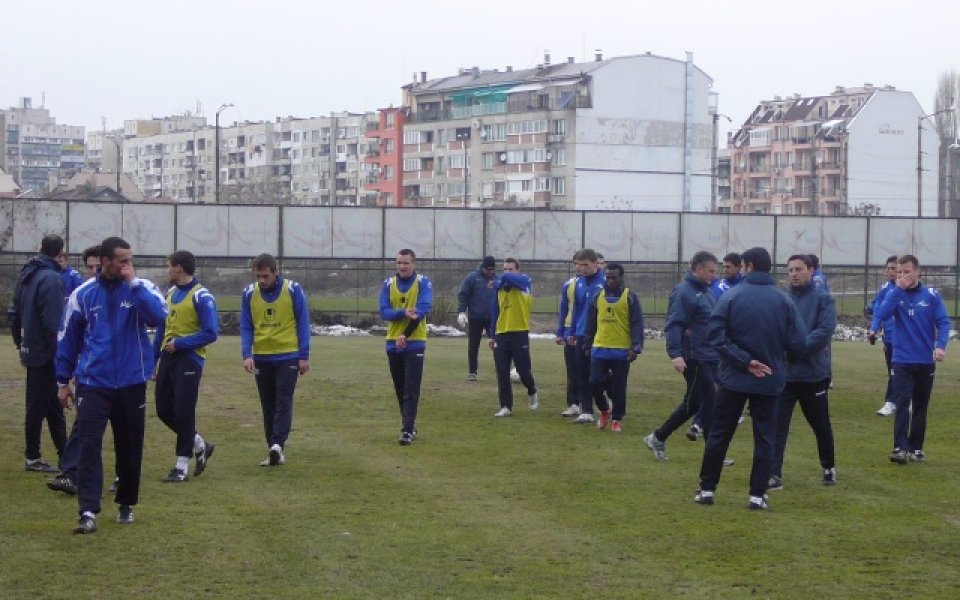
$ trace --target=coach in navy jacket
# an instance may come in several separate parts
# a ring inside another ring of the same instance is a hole
[[[720,356],[719,390],[714,411],[714,421],[707,440],[700,476],[701,482],[695,501],[702,504],[712,504],[722,469],[722,463],[745,405],[749,400],[755,448],[750,481],[750,509],[767,509],[764,497],[770,472],[776,432],[776,418],[777,399],[786,384],[786,352],[799,353],[805,348],[806,327],[794,302],[777,286],[771,273],[771,260],[768,250],[757,247],[746,251],[742,256],[747,273],[742,283],[723,295],[712,313],[708,327],[708,339]]]

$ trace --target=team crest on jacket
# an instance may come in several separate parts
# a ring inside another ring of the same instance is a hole
[[[276,319],[276,312],[274,307],[266,307],[264,319],[267,322],[274,322]]]

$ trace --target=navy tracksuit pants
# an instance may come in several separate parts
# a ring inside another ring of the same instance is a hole
[[[47,421],[48,428],[58,456],[62,457],[67,442],[66,423],[64,412],[57,397],[57,384],[54,366],[52,362],[39,367],[30,366],[26,367],[25,422],[25,458],[29,460],[41,459],[41,437],[43,421]]]
[[[612,410],[612,420],[621,421],[625,415],[627,382],[631,363],[625,359],[612,359],[591,357],[590,362],[591,367],[590,376],[590,383],[594,401],[601,412]],[[610,403],[606,400],[609,393]]]
[[[771,474],[781,478],[784,454],[795,404],[799,403],[802,411],[815,436],[818,449],[819,460],[823,469],[829,469],[835,466],[834,438],[829,413],[828,392],[830,380],[826,379],[818,382],[788,382],[779,400],[777,422],[777,432]]]
[[[490,334],[490,328],[489,319],[470,319],[468,322],[468,372],[474,374],[478,373],[478,365],[479,349],[483,336],[484,331]]]
[[[115,502],[120,505],[137,505],[140,484],[146,409],[146,383],[114,389],[108,389],[77,385],[76,395],[79,454],[76,483],[78,487],[79,512],[99,513],[101,509],[100,503],[103,487],[102,441],[107,422],[111,421],[114,426],[117,472],[119,480]]]
[[[294,393],[299,374],[299,358],[276,361],[270,361],[255,358],[255,377],[262,409],[264,430],[267,446],[270,447],[276,444],[284,448],[292,427]]]
[[[498,334],[495,336],[494,359],[497,375],[499,401],[500,406],[513,410],[513,396],[512,383],[510,378],[511,362],[515,367],[521,381],[526,388],[529,396],[534,394],[537,390],[532,372],[532,365],[529,346],[529,333],[525,331],[518,331]]]
[[[177,352],[173,353],[163,352],[159,360],[155,390],[155,401],[157,414],[161,421],[172,431],[176,433],[176,456],[190,458],[193,454],[194,440],[196,433],[196,409],[202,372],[202,366],[191,356],[192,352]]]
[[[567,405],[580,405],[579,392],[577,373],[576,347],[568,344],[564,340],[563,350],[566,375],[566,401]]]
[[[387,352],[388,362],[393,383],[400,410],[402,423],[401,432],[412,433],[416,430],[415,423],[418,412],[421,384],[425,353],[425,348],[417,350],[395,351]]]
[[[713,413],[716,395],[716,380],[718,363],[689,360],[683,374],[686,384],[686,389],[683,399],[674,411],[661,426],[654,432],[657,439],[663,442],[689,419],[700,413],[700,423],[705,440],[709,433],[713,419]]]
[[[763,395],[729,390],[721,387],[718,393],[713,415],[713,422],[706,442],[700,476],[700,490],[715,491],[717,487],[729,445],[737,429],[738,422],[745,405],[749,402],[754,441],[753,464],[750,477],[750,496],[762,496],[766,491],[770,474],[776,433],[777,395]]]
[[[935,364],[911,364],[895,363],[893,367],[893,390],[896,409],[894,416],[894,448],[909,451],[922,450],[924,445],[928,405],[932,391],[936,367]],[[912,415],[909,409],[912,400]]]

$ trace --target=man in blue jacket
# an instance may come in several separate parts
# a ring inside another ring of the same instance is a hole
[[[411,445],[417,436],[416,421],[418,411],[427,338],[427,325],[426,318],[432,307],[432,284],[429,278],[416,272],[416,256],[413,250],[406,248],[400,250],[396,257],[396,275],[385,280],[382,287],[379,302],[381,318],[388,322],[386,338],[386,350],[390,372],[401,415],[401,430],[398,443],[404,446]]]
[[[138,503],[146,410],[146,381],[152,376],[154,359],[147,328],[160,326],[167,314],[166,304],[161,293],[152,282],[137,277],[133,266],[131,246],[122,238],[110,237],[101,243],[101,269],[98,277],[77,289],[68,302],[58,338],[55,369],[61,406],[68,407],[72,394],[68,383],[73,377],[76,381],[77,432],[80,447],[77,480],[80,520],[73,532],[83,534],[96,532],[96,516],[99,512],[103,485],[102,438],[108,419],[114,424],[116,457],[119,480],[115,502],[119,505],[118,524],[133,523],[133,506]]]
[[[737,285],[743,280],[742,267],[742,259],[740,254],[735,252],[730,252],[723,257],[722,268],[722,277],[715,279],[711,286],[711,291],[716,299]]]
[[[665,330],[667,352],[674,370],[683,375],[686,382],[685,394],[679,405],[659,428],[643,439],[657,460],[666,460],[665,443],[671,434],[699,411],[702,415],[699,429],[706,437],[711,427],[716,387],[716,374],[719,358],[716,349],[707,342],[707,326],[716,301],[710,290],[718,263],[714,254],[704,251],[697,251],[692,258],[689,270],[683,281],[678,284],[670,294]]]
[[[707,440],[700,473],[700,487],[693,499],[699,504],[712,505],[723,466],[723,461],[745,404],[749,402],[754,441],[754,456],[750,479],[749,508],[757,511],[768,508],[765,496],[770,471],[776,431],[776,414],[777,400],[786,382],[786,352],[801,353],[805,344],[806,328],[796,306],[785,293],[778,288],[772,275],[770,254],[766,249],[755,246],[742,254],[746,275],[742,283],[722,296],[711,315],[708,326],[708,341],[720,354],[719,388],[710,432]]]
[[[875,316],[880,321],[893,317],[896,331],[893,343],[893,390],[896,407],[894,422],[894,448],[889,457],[891,462],[905,464],[909,461],[924,462],[926,458],[923,448],[925,439],[927,410],[932,390],[937,362],[944,360],[951,324],[941,297],[937,291],[922,284],[918,259],[912,255],[903,255],[898,260],[897,286],[888,293]],[[912,400],[912,414],[907,409]]]
[[[643,312],[638,296],[623,285],[624,269],[619,263],[610,263],[605,270],[605,283],[602,291],[596,295],[588,309],[584,346],[590,357],[591,368],[590,381],[594,400],[601,413],[596,427],[603,430],[609,422],[612,432],[620,433],[626,409],[627,385],[630,366],[642,352],[644,339]]]
[[[596,422],[593,413],[592,388],[590,382],[590,359],[584,343],[587,317],[587,309],[596,294],[601,292],[605,283],[605,272],[598,266],[600,258],[594,249],[582,249],[575,256],[578,274],[574,289],[571,313],[571,329],[568,333],[567,343],[575,347],[578,394],[579,405],[571,405],[560,414],[564,416],[575,416],[574,424],[590,424]]]
[[[196,409],[207,346],[215,341],[219,334],[219,322],[214,296],[194,278],[196,259],[190,251],[182,250],[172,253],[167,259],[167,271],[171,286],[167,293],[168,316],[154,335],[154,353],[158,358],[156,370],[155,401],[158,418],[176,435],[175,452],[175,465],[162,481],[170,483],[187,482],[190,457],[195,457],[194,477],[203,473],[215,448],[214,444],[202,437],[196,429]]]
[[[836,480],[834,440],[829,411],[828,397],[830,378],[830,362],[831,340],[836,328],[836,311],[834,298],[823,288],[815,285],[812,280],[813,266],[809,256],[797,254],[788,259],[787,269],[790,283],[790,295],[809,329],[802,354],[788,358],[787,383],[778,403],[777,432],[769,489],[783,489],[782,470],[784,454],[795,404],[799,402],[801,409],[815,436],[822,470],[822,485],[834,485]]]
[[[495,280],[496,295],[490,310],[491,314],[489,328],[491,332],[489,345],[494,354],[500,407],[494,416],[499,418],[511,416],[513,408],[513,395],[511,377],[511,363],[515,368],[520,380],[527,390],[530,410],[536,410],[539,406],[539,397],[532,370],[529,335],[531,310],[533,301],[532,280],[528,275],[520,272],[520,262],[514,258],[506,258],[503,265],[503,273]]]
[[[263,468],[286,464],[284,450],[292,425],[294,395],[298,377],[308,374],[309,366],[311,333],[308,300],[300,284],[279,275],[276,258],[264,252],[253,259],[253,270],[256,281],[245,289],[241,298],[240,327],[243,368],[247,373],[254,374],[262,409],[264,432],[269,456],[259,463]]]
[[[893,255],[887,258],[884,273],[886,280],[880,287],[875,297],[867,309],[867,316],[871,318],[869,330],[873,334],[868,334],[868,340],[872,346],[876,343],[877,332],[882,332],[883,349],[888,378],[884,403],[876,413],[881,416],[891,416],[895,410],[895,405],[893,395],[892,359],[894,332],[894,320],[892,316],[882,321],[877,318],[878,310],[886,296],[896,287],[897,273],[897,264],[898,256]]]
[[[59,469],[43,461],[41,454],[41,432],[45,419],[59,458],[63,454],[67,440],[64,410],[58,402],[54,362],[57,334],[63,314],[64,293],[60,262],[63,255],[64,241],[59,235],[49,234],[41,240],[40,254],[32,258],[21,268],[14,292],[13,305],[9,311],[11,331],[21,362],[27,371],[25,401],[25,470],[35,472],[56,473]]]
[[[555,343],[563,348],[566,379],[566,404],[568,408],[564,410],[564,414],[571,410],[579,410],[579,390],[576,366],[576,347],[567,343],[567,339],[572,326],[572,307],[577,277],[580,273],[576,261],[574,260],[576,274],[565,282],[561,288],[559,300],[557,327],[555,335]]]
[[[494,287],[496,262],[494,256],[485,256],[480,267],[466,276],[461,284],[458,296],[458,323],[461,328],[466,328],[468,335],[468,372],[467,381],[477,381],[479,347],[485,330],[490,337],[490,307],[495,301],[496,291]]]

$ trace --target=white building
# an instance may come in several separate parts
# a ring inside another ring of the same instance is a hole
[[[551,64],[549,53],[535,69],[503,70],[462,69],[457,75],[428,81],[425,73],[404,89],[404,105],[410,112],[403,131],[403,163],[404,205],[527,206],[561,209],[604,209],[674,211],[710,210],[713,116],[710,108],[712,80],[692,62],[692,54],[683,61],[647,54],[604,59],[598,52],[593,62],[576,63],[572,57],[559,64]]]
[[[7,171],[23,189],[38,192],[45,192],[64,182],[84,166],[84,127],[58,124],[45,107],[33,108],[31,97],[20,98],[18,106],[0,111],[0,130],[3,134],[3,139],[0,143],[0,167]]]

